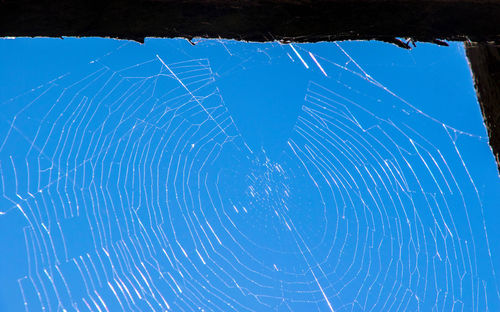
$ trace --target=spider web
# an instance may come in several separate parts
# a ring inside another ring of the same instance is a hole
[[[15,306],[28,311],[483,311],[499,306],[497,280],[498,260],[492,252],[486,226],[484,194],[478,187],[466,154],[472,148],[487,148],[487,138],[449,126],[404,100],[368,74],[340,44],[330,43],[327,57],[306,45],[259,44],[256,52],[270,63],[281,62],[313,72],[303,91],[301,109],[294,126],[279,156],[272,155],[264,148],[249,145],[228,108],[218,83],[221,72],[230,76],[232,70],[252,66],[248,60],[255,57],[255,48],[236,50],[243,44],[218,40],[196,43],[225,50],[224,71],[214,69],[209,58],[192,57],[182,40],[170,44],[178,48],[168,53],[124,45],[73,73],[64,75],[3,103],[0,142],[1,219],[16,220],[6,241],[20,238],[25,250],[20,252],[8,247],[17,263],[16,277],[1,284],[15,286],[22,299]],[[142,52],[125,59],[127,49]]]

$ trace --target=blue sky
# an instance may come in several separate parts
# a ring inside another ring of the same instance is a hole
[[[0,258],[0,306],[3,311],[41,310],[96,311],[482,311],[499,309],[500,234],[498,226],[499,179],[475,95],[462,43],[451,43],[449,48],[420,43],[409,51],[380,42],[351,42],[304,44],[251,43],[217,40],[146,40],[145,44],[107,39],[36,39],[1,40],[0,104],[1,247],[5,255]]]

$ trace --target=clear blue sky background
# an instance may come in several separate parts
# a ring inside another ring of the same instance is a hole
[[[462,44],[452,43],[449,48],[420,43],[410,52],[378,41],[281,45],[212,40],[195,41],[150,39],[144,44],[106,39],[0,39],[0,173],[1,177],[0,228],[0,310],[139,311],[480,311],[500,309],[499,285],[500,257],[499,222],[500,183],[478,106]]]

